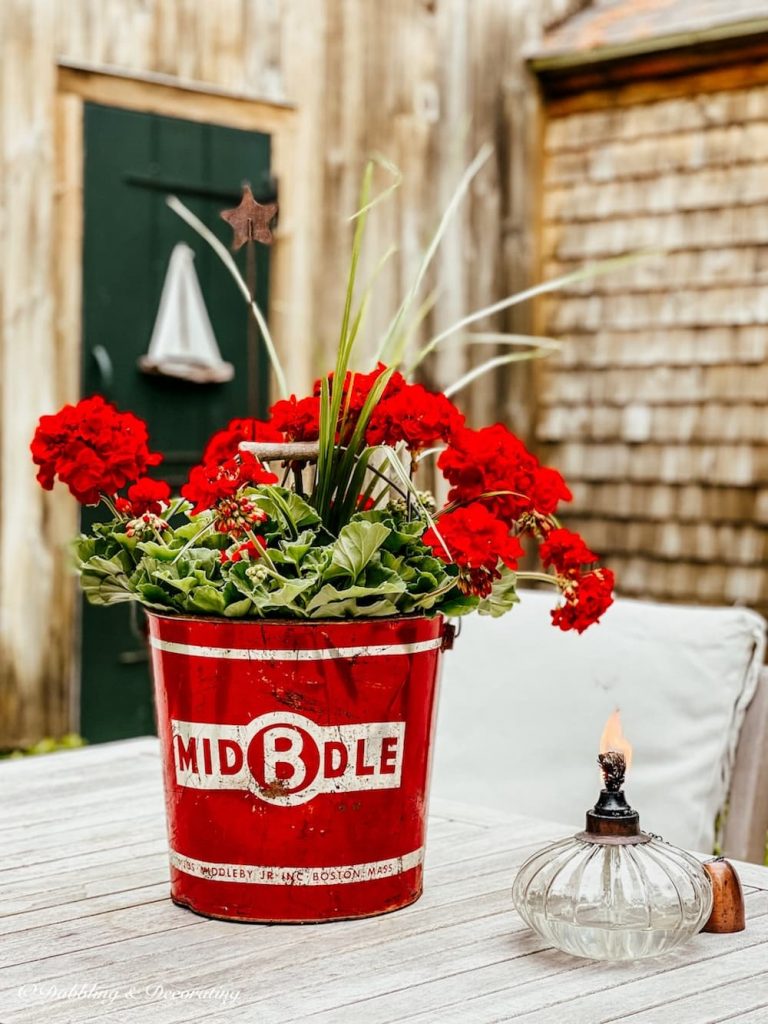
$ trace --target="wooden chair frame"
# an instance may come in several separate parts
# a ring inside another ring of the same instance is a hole
[[[747,710],[739,738],[731,782],[728,810],[724,830],[723,850],[726,855],[735,859],[764,863],[766,856],[768,833],[768,666],[761,670],[755,693]]]

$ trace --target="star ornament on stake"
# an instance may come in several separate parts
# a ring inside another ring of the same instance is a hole
[[[234,232],[233,251],[237,251],[245,244],[252,241],[258,241],[266,245],[270,245],[274,239],[269,225],[277,214],[278,205],[274,203],[263,205],[258,203],[254,198],[250,186],[244,184],[242,198],[240,204],[235,208],[221,212],[221,217],[230,224]]]

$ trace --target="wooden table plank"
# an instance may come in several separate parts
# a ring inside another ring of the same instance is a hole
[[[519,1021],[534,1024],[607,1024],[625,1020],[642,1024],[713,1024],[730,1019],[742,1024],[768,1022],[768,870],[754,865],[739,867],[747,891],[748,929],[736,936],[702,936],[660,960],[610,966],[573,958],[548,948],[517,918],[509,894],[516,867],[536,848],[574,829],[443,801],[431,807],[425,896],[413,906],[380,918],[317,926],[258,927],[206,920],[174,906],[167,898],[168,872],[157,740],[143,739],[0,765],[0,800],[8,812],[2,823],[4,858],[0,866],[0,1024],[148,1024],[279,1024],[489,1024],[493,1021]]]

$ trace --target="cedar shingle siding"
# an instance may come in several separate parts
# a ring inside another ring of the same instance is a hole
[[[542,369],[538,434],[548,456],[574,484],[573,520],[617,572],[621,593],[669,600],[746,603],[768,611],[768,88],[759,86],[551,116],[546,128],[542,244],[545,277],[561,273],[588,261],[646,247],[665,247],[667,254],[573,287],[544,303],[542,331],[569,342],[562,358]]]

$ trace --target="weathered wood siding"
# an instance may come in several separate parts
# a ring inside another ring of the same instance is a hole
[[[26,448],[38,416],[77,396],[80,267],[55,250],[59,231],[77,251],[80,202],[76,148],[62,144],[79,129],[77,102],[57,93],[57,62],[196,86],[226,94],[296,104],[291,143],[290,191],[284,190],[270,313],[277,341],[300,393],[325,366],[335,345],[351,229],[346,217],[354,210],[363,161],[377,151],[400,166],[406,178],[398,195],[372,219],[366,270],[390,244],[399,251],[381,275],[368,322],[372,340],[392,313],[462,169],[485,140],[498,147],[451,232],[426,290],[439,285],[440,301],[424,330],[438,329],[470,309],[530,281],[533,265],[531,164],[537,145],[537,101],[522,60],[523,49],[537,38],[541,24],[579,5],[577,0],[308,0],[4,0],[0,5],[0,175],[2,366],[0,541],[3,571],[0,577],[0,745],[60,734],[73,724],[77,690],[73,683],[74,591],[62,548],[75,525],[75,510],[67,495],[44,495],[38,490]],[[527,427],[527,372],[475,384],[465,400],[484,422],[495,409],[519,429]],[[452,379],[474,360],[459,341],[449,344],[426,372],[434,384]],[[506,320],[483,326],[529,329],[529,311],[519,310]]]
[[[744,603],[768,612],[768,258],[768,89],[767,85],[710,91],[705,77],[699,76],[687,96],[678,78],[674,96],[665,97],[663,83],[635,89],[640,101],[582,111],[557,100],[546,128],[542,247],[545,274],[559,273],[587,261],[649,247],[664,247],[666,253],[596,281],[583,283],[543,306],[542,328],[568,342],[564,356],[541,372],[539,438],[574,485],[576,523],[617,572],[621,593],[676,601]]]

